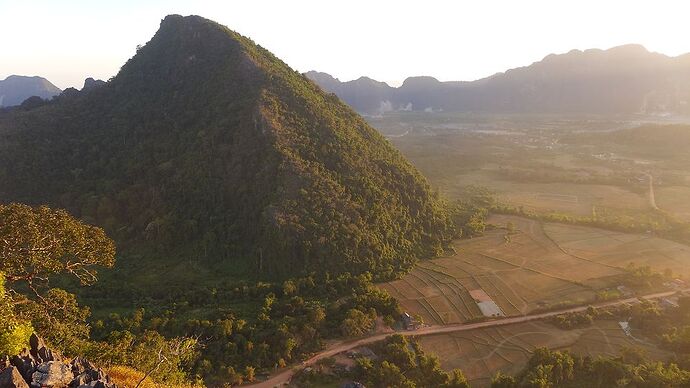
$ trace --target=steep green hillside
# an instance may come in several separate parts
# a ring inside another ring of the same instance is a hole
[[[379,134],[336,97],[323,93],[317,86],[252,41],[202,17],[167,16],[155,36],[103,87],[67,94],[37,109],[0,113],[0,197],[4,201],[43,203],[65,208],[86,221],[104,227],[125,254],[164,258],[183,258],[221,264],[238,273],[256,273],[263,277],[281,277],[314,271],[359,273],[372,270],[381,279],[410,266],[416,259],[438,253],[453,231],[444,208],[423,177]]]

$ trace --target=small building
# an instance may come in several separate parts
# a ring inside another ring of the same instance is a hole
[[[628,321],[621,321],[620,320],[619,325],[626,335],[629,336],[631,335],[631,329]]]
[[[403,329],[408,330],[416,330],[419,326],[419,322],[416,321],[408,312],[404,312],[401,316],[402,325]]]
[[[401,317],[402,323],[403,323],[403,327],[407,329],[412,323],[412,319],[411,315],[407,312],[404,312]]]

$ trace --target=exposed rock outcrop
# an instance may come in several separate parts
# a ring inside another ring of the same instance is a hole
[[[89,388],[93,387],[102,388],[117,388],[106,373],[84,358],[77,357],[68,362],[59,354],[49,349],[41,338],[33,333],[29,342],[30,348],[24,350],[18,355],[0,360],[0,388]]]
[[[0,372],[0,388],[30,388],[17,368],[13,366],[9,366]]]
[[[94,78],[90,77],[85,79],[84,85],[82,89],[82,91],[84,91],[88,90],[102,86],[106,84],[106,82],[102,80],[95,80]]]
[[[59,361],[50,361],[38,365],[35,372],[33,372],[31,386],[34,387],[64,387],[69,386],[74,378],[74,376],[69,365],[63,363]]]

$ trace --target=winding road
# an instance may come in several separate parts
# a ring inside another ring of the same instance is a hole
[[[420,336],[447,333],[508,325],[543,319],[566,313],[585,311],[590,306],[587,305],[534,314],[466,324],[434,325],[411,331],[399,331],[375,335],[354,340],[334,342],[322,351],[316,354],[299,365],[284,370],[279,372],[267,380],[244,386],[258,388],[270,388],[279,387],[289,383],[294,374],[303,368],[313,365],[318,361],[358,347],[380,341],[393,334],[400,334],[406,336]],[[590,305],[596,307],[606,307],[637,302],[641,299],[657,299],[673,295],[679,291],[669,291],[606,302]],[[689,288],[681,291],[690,291]]]

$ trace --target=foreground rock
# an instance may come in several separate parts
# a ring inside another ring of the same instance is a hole
[[[118,388],[104,371],[81,357],[77,357],[68,362],[59,354],[49,349],[41,338],[34,334],[30,337],[30,349],[25,349],[19,354],[4,360],[0,364],[0,388]]]
[[[30,388],[26,382],[16,367],[11,366],[4,369],[0,374],[0,388]]]

